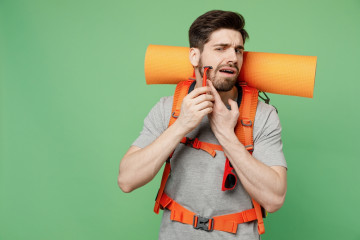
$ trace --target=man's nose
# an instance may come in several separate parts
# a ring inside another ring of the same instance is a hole
[[[238,60],[237,58],[237,54],[235,49],[229,49],[227,56],[227,61],[228,63],[233,62],[231,63],[236,64]]]

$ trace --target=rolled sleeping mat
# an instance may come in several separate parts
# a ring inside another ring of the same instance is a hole
[[[256,88],[261,91],[271,93],[312,98],[313,94],[315,78],[317,58],[316,56],[307,56],[257,52],[250,52],[244,51],[243,64],[239,76],[239,81],[245,81],[250,86]],[[192,76],[193,72],[193,68],[189,60],[189,47],[184,47],[153,45],[149,45],[146,52],[145,59],[145,76],[147,84],[176,84],[180,81],[185,80]]]

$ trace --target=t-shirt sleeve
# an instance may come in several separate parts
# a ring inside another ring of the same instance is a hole
[[[253,156],[260,161],[269,166],[282,166],[287,168],[285,157],[283,153],[283,146],[281,138],[281,127],[279,118],[275,108],[270,105],[265,104],[261,103],[263,108],[267,108],[261,115],[260,113],[259,119],[255,118],[255,126],[257,121],[259,122],[258,127],[254,133],[254,149]]]
[[[149,145],[165,131],[167,127],[170,117],[166,118],[168,114],[166,114],[167,109],[167,105],[169,105],[170,101],[169,97],[165,97],[160,99],[160,101],[153,107],[144,120],[143,128],[138,138],[134,141],[132,145],[138,147],[143,148]]]

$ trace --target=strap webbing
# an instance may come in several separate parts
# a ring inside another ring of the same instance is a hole
[[[186,81],[182,81],[177,84],[173,98],[173,103],[171,115],[168,127],[170,127],[176,120],[180,113],[181,107],[182,102],[184,97],[188,94],[188,91],[190,86],[194,80],[184,80]]]
[[[250,154],[252,154],[254,148],[253,141],[253,130],[256,112],[258,100],[258,90],[254,88],[249,87],[245,85],[242,86],[243,92],[242,99],[242,103],[239,110],[240,114],[237,124],[235,128],[235,133],[239,140],[243,144]],[[260,204],[253,199],[252,198],[253,205],[255,210],[258,223],[258,230],[259,234],[265,233],[263,218]]]
[[[167,161],[163,172],[161,183],[157,196],[155,202],[154,211],[157,215],[159,212],[160,204],[160,200],[164,193],[164,188],[165,190],[166,183],[171,171],[171,168],[170,161]],[[170,160],[170,157],[169,158]]]
[[[239,111],[241,113],[234,131],[240,142],[244,145],[247,150],[252,151],[253,149],[253,129],[255,118],[256,111],[258,100],[258,90],[247,86],[242,86],[243,91],[241,105]]]
[[[256,213],[255,208],[236,213],[212,217],[208,223],[209,227],[213,226],[213,230],[223,231],[227,232],[236,233],[238,225],[239,224],[256,220],[257,218]],[[171,211],[170,218],[172,221],[176,221],[187,224],[192,225],[195,227],[197,214],[185,208],[171,198],[165,193],[164,193],[160,201],[161,208],[166,208]]]
[[[258,231],[260,235],[264,233],[265,233],[265,229],[263,220],[262,211],[260,204],[258,203],[253,199],[252,198],[253,205],[255,210],[256,216],[258,223]]]
[[[171,115],[168,127],[170,127],[176,120],[180,113],[182,101],[185,96],[187,95],[189,88],[193,81],[194,80],[187,80],[181,82],[177,84],[174,95],[173,100],[172,112]],[[154,211],[157,215],[159,212],[160,204],[160,200],[164,193],[165,186],[171,171],[171,167],[170,160],[173,154],[174,153],[172,153],[166,162],[162,177],[162,178],[159,190],[155,201]]]
[[[184,137],[181,141],[181,143],[186,144],[184,145],[190,146],[196,149],[200,149],[207,152],[208,153],[214,157],[215,157],[216,153],[215,150],[222,151],[223,151],[222,145],[214,144],[206,142],[199,141],[198,138],[190,139],[192,138]]]

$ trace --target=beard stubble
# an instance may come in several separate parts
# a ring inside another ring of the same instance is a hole
[[[209,68],[208,73],[210,72],[211,73],[207,75],[208,79],[212,82],[215,88],[218,92],[226,92],[231,90],[235,86],[239,74],[239,70],[237,66],[232,64],[224,64],[216,67],[216,69],[210,69]],[[220,68],[224,68],[222,67],[232,67],[237,69],[237,74],[233,77],[220,77],[216,74],[219,72]],[[204,73],[203,70],[203,65],[201,60],[200,60],[199,64],[200,74],[202,78]]]

